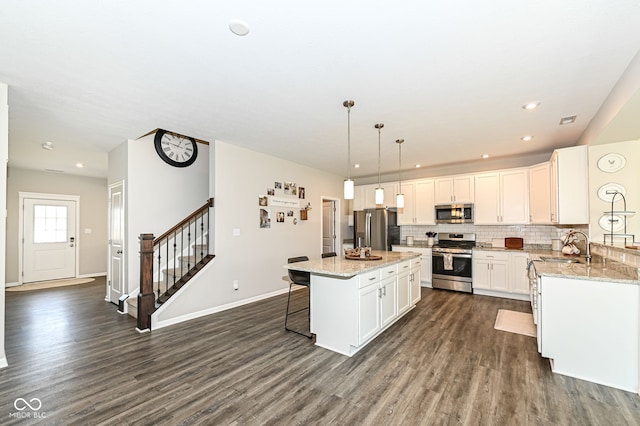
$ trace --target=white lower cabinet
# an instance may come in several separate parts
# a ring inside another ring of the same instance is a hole
[[[421,298],[421,271],[423,262],[422,256],[418,258],[411,261],[411,272],[409,277],[410,285],[410,296],[411,298],[410,305],[415,305]],[[429,261],[429,271],[431,267],[431,261]]]
[[[524,252],[490,251],[474,250],[472,263],[473,287],[474,293],[526,300],[529,298],[528,282],[526,276],[526,267],[528,254]]]
[[[359,290],[359,303],[358,310],[359,316],[358,339],[358,343],[362,344],[375,335],[380,329],[380,300],[379,296],[380,292],[379,280],[377,282]]]
[[[398,266],[397,291],[397,310],[398,314],[406,312],[412,305],[412,289],[411,285],[412,269],[410,262],[404,262]]]
[[[397,316],[397,312],[396,289],[397,287],[396,276],[382,280],[380,286],[380,305],[381,327],[383,328],[390,324]]]
[[[413,252],[420,253],[420,273],[415,284],[418,286],[431,287],[432,279],[432,248],[405,246],[392,245],[392,251],[399,252]],[[418,260],[416,259],[411,262],[415,262]]]
[[[374,336],[382,329],[390,324],[401,314],[409,310],[411,305],[399,306],[410,300],[408,278],[410,266],[410,261],[406,261],[396,265],[382,268],[374,274],[364,275],[360,279],[367,285],[359,289],[358,330],[358,342],[360,346]],[[398,271],[407,269],[404,275]]]

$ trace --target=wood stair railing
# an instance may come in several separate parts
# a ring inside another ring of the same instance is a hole
[[[151,330],[151,315],[161,304],[165,302],[192,278],[209,262],[215,257],[210,252],[209,238],[210,232],[210,209],[215,205],[212,197],[207,203],[159,237],[154,238],[153,234],[140,234],[140,289],[137,302],[137,327],[139,331]]]

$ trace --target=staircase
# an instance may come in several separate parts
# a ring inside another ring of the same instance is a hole
[[[167,277],[171,286],[167,287],[165,282],[154,282],[153,286],[157,295],[156,302],[156,309],[165,302],[182,287],[208,263],[216,256],[208,253],[198,260],[197,256],[180,256],[178,259],[179,263],[176,267],[162,270],[162,275]],[[131,297],[126,300],[128,306],[127,313],[134,318],[138,317],[138,297]],[[194,245],[193,248],[196,251],[200,250],[204,251],[207,246],[199,245]],[[165,292],[160,291],[164,286]],[[184,270],[189,271],[183,275]]]
[[[140,234],[140,290],[137,298],[127,298],[128,310],[129,314],[137,319],[138,331],[149,331],[151,327],[151,314],[173,296],[215,257],[210,251],[209,239],[210,231],[210,210],[214,204],[213,199],[209,199],[207,203],[159,237],[154,238],[153,234]]]

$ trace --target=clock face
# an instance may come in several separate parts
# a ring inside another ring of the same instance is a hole
[[[165,130],[159,130],[155,135],[154,145],[157,153],[166,163],[176,167],[185,167],[191,165],[196,160],[197,154],[197,145],[194,138],[180,136],[171,133]]]

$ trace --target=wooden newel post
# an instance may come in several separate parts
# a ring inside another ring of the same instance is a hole
[[[138,330],[151,330],[151,325],[150,316],[155,310],[155,295],[153,291],[153,242],[154,238],[153,234],[141,234],[139,238],[140,242],[140,290],[138,296],[137,326]]]

